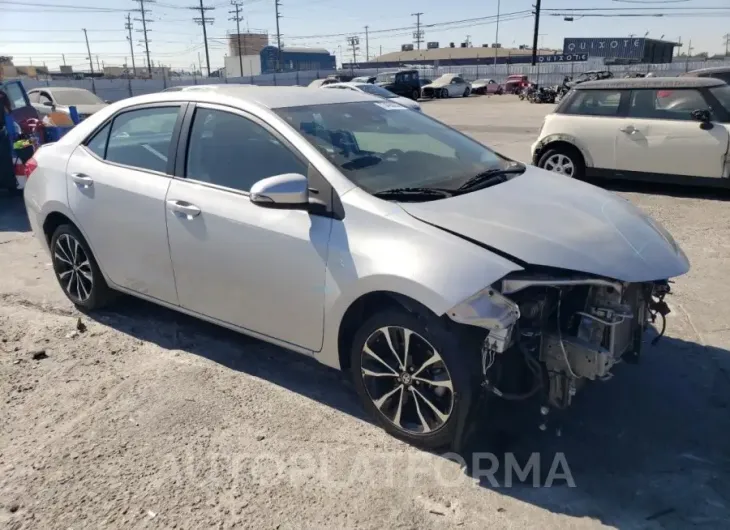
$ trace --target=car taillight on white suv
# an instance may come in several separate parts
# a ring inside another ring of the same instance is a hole
[[[25,175],[26,179],[30,177],[33,172],[37,169],[38,165],[37,161],[33,158],[30,158],[25,164]]]

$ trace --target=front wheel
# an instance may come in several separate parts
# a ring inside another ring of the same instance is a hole
[[[464,92],[463,97],[468,97],[470,94],[470,89],[467,87]]]
[[[441,92],[441,97],[444,98],[448,98],[450,97],[449,92],[447,88],[443,88]]]
[[[478,386],[473,375],[479,374],[478,347],[471,352],[442,321],[434,316],[421,316],[397,310],[391,310],[375,315],[365,322],[355,336],[351,352],[351,368],[354,384],[367,412],[390,434],[422,448],[438,448],[453,442],[462,407],[469,407],[471,393]]]
[[[568,147],[556,147],[558,148],[549,149],[541,156],[538,162],[538,167],[569,177],[579,179],[583,178],[585,174],[585,166],[583,158],[576,148]]]
[[[419,91],[415,90],[412,91],[411,98],[415,101],[417,101],[419,99],[420,95]]]

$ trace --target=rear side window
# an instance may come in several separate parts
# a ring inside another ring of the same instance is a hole
[[[175,106],[155,108],[145,108],[126,112],[116,117],[113,121],[105,157],[107,161],[133,167],[162,173],[166,172],[173,133],[179,112],[179,107]]]
[[[95,134],[92,138],[85,146],[100,158],[104,159],[106,153],[106,149],[107,141],[111,127],[111,123],[107,123],[100,131]]]
[[[569,103],[563,111],[564,114],[594,116],[611,117],[618,116],[621,99],[621,91],[615,90],[578,90]]]
[[[714,78],[716,78],[721,80],[730,85],[730,71],[728,72],[716,73],[711,76]]]

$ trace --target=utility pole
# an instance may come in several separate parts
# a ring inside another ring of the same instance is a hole
[[[531,64],[534,66],[537,61],[538,42],[539,32],[539,27],[541,4],[541,0],[536,0],[535,9],[533,13],[535,15],[534,30],[533,41],[532,56],[532,60]]]
[[[63,65],[66,66],[65,54],[62,54]]]
[[[86,44],[90,69],[91,74],[93,79],[94,72],[93,63],[92,53],[91,55],[90,49],[87,32],[88,31],[84,28],[83,30],[85,37]]]
[[[423,39],[423,34],[421,31],[420,17],[424,14],[421,12],[411,14],[417,18],[416,27],[416,31],[413,35],[417,45],[417,49],[421,50],[420,49],[420,45]]]
[[[366,48],[366,61],[369,62],[369,34],[368,32],[369,26],[366,25],[365,28]]]
[[[277,59],[276,70],[280,72],[281,66],[281,42],[280,23],[279,23],[281,16],[279,9],[281,5],[280,0],[275,0],[276,29],[277,39]]]
[[[201,78],[202,76],[202,70],[203,72],[201,57],[200,52],[197,53],[198,57],[198,66],[199,70],[201,73]]]
[[[144,41],[147,64],[148,74],[151,79],[152,75],[152,66],[150,58],[148,32],[147,25],[150,21],[145,18],[149,10],[145,10],[145,2],[149,3],[153,3],[157,0],[135,0],[141,7],[132,11],[139,12],[141,15],[141,19],[135,19],[133,20],[142,22],[142,32],[144,37]]]
[[[241,42],[240,21],[242,20],[242,16],[240,14],[241,7],[241,3],[236,1],[232,1],[231,3],[234,7],[235,11],[228,11],[235,16],[228,19],[236,22],[237,38],[240,72],[240,76],[243,77],[243,66],[242,57],[244,52],[241,48]]]
[[[102,71],[99,65],[99,57],[100,56],[96,55],[96,60],[97,68],[101,74]]]
[[[133,44],[132,31],[133,27],[131,19],[131,16],[128,12],[127,17],[127,21],[125,25],[125,30],[126,28],[128,32],[128,36],[127,38],[129,42],[130,46],[132,66],[133,72],[134,77],[136,77],[136,69],[134,55],[134,48]]]
[[[498,62],[499,36],[499,28],[501,5],[501,0],[498,0],[497,10],[496,29],[495,41],[494,60],[495,68]],[[496,75],[496,69],[495,72]]]
[[[207,32],[206,25],[214,22],[214,18],[206,18],[206,11],[210,11],[216,9],[213,7],[208,7],[203,5],[203,0],[199,0],[199,6],[191,7],[189,9],[200,11],[200,17],[192,18],[196,23],[202,26],[206,60],[206,65],[209,78],[211,74],[209,55],[209,51],[207,39]]]
[[[353,68],[357,61],[357,51],[359,48],[359,37],[355,36],[347,37],[348,45],[351,47],[353,56]]]
[[[728,33],[723,36],[725,45],[725,55],[726,57],[730,56],[730,33]]]

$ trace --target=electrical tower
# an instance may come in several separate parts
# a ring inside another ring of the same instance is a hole
[[[136,77],[136,70],[134,54],[134,50],[132,34],[133,27],[131,19],[131,16],[128,12],[127,17],[127,21],[124,28],[128,31],[128,36],[126,37],[129,42],[130,46],[132,66],[133,72],[134,77]]]
[[[156,0],[132,0],[139,4],[139,9],[132,10],[139,13],[142,18],[133,20],[142,22],[142,30],[135,30],[143,33],[145,50],[147,62],[148,74],[150,78],[152,77],[151,64],[149,48],[149,43],[147,25],[150,21],[146,18],[150,10],[145,10],[145,2],[149,4],[151,3],[155,3]]]
[[[203,0],[200,0],[199,6],[191,7],[189,9],[200,11],[200,17],[194,17],[193,20],[198,24],[202,26],[204,43],[206,60],[206,66],[208,74],[209,78],[211,74],[209,55],[209,51],[207,37],[207,30],[206,25],[213,24],[214,20],[215,19],[206,17],[206,12],[216,9],[213,7],[204,6]]]
[[[280,10],[281,4],[280,0],[275,0],[276,29],[277,39],[277,52],[276,71],[280,71],[281,67],[281,42],[280,23],[279,23],[281,16]]]
[[[416,26],[416,30],[413,34],[413,38],[417,45],[417,49],[421,50],[420,49],[421,42],[423,41],[424,34],[421,28],[420,18],[423,14],[422,12],[421,12],[411,14],[417,18]]]
[[[236,22],[237,40],[239,60],[240,72],[240,76],[243,77],[243,63],[242,59],[244,51],[241,47],[241,40],[240,23],[243,18],[241,14],[242,3],[232,0],[231,3],[235,10],[228,12],[234,16],[228,19]],[[244,46],[245,48],[245,41]]]
[[[348,46],[351,48],[353,56],[353,68],[357,61],[357,52],[359,49],[359,36],[352,36],[347,38]]]

